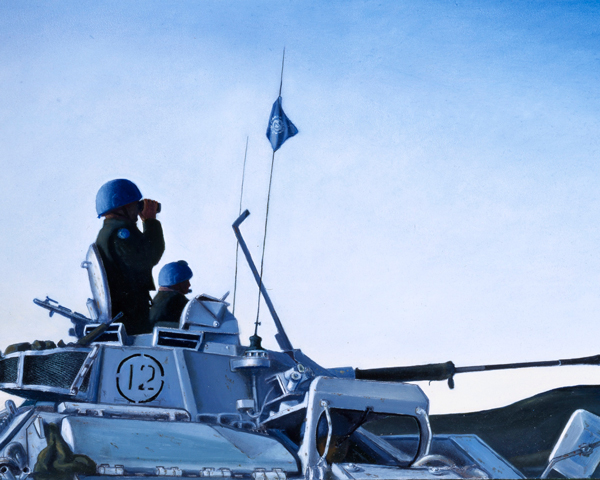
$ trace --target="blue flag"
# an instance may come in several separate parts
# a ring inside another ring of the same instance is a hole
[[[278,150],[288,138],[292,137],[298,133],[298,129],[294,125],[287,117],[282,108],[282,99],[280,95],[277,100],[273,105],[266,134],[266,135],[270,142],[274,151]]]

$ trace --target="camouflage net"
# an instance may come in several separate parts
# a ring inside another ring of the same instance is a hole
[[[25,342],[13,344],[8,346],[4,354],[8,355],[12,353],[25,351],[36,350],[36,351],[43,350],[54,349],[58,346],[52,341],[48,340],[42,341],[36,339],[33,343]]]
[[[53,423],[49,423],[46,429],[47,446],[39,453],[34,469],[34,479],[71,480],[75,474],[92,475],[96,473],[96,466],[95,462],[85,455],[74,454],[62,436],[57,425]]]

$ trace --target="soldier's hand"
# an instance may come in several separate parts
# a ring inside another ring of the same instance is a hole
[[[139,214],[143,222],[147,219],[155,219],[157,214],[158,210],[159,203],[156,201],[148,199],[143,199],[144,205],[142,212]]]

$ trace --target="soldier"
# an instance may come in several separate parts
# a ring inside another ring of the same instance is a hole
[[[190,285],[190,280],[193,274],[186,261],[181,260],[164,265],[159,274],[159,291],[153,299],[150,311],[150,322],[154,325],[176,328],[178,327],[181,314],[188,301],[184,294],[191,292]]]
[[[104,224],[97,237],[96,244],[100,252],[106,272],[111,297],[113,317],[121,311],[124,315],[122,322],[126,328],[127,333],[132,335],[152,332],[152,326],[149,321],[150,296],[149,291],[155,289],[151,269],[159,262],[165,247],[161,224],[156,218],[160,203],[146,199],[142,200],[142,194],[134,183],[125,179],[117,179],[108,182],[101,187],[96,198],[96,208],[99,217],[104,216]],[[143,233],[137,227],[138,214],[141,218],[143,223]]]

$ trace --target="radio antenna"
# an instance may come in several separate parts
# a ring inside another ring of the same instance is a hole
[[[243,170],[241,184],[241,188],[238,217],[242,212],[242,204],[244,187],[245,171],[247,155],[249,137],[247,135],[245,150],[243,166]],[[239,241],[238,239],[236,246],[235,274],[234,285],[234,289],[232,307],[232,314],[235,315],[236,296],[237,286],[238,261],[239,247]]]

